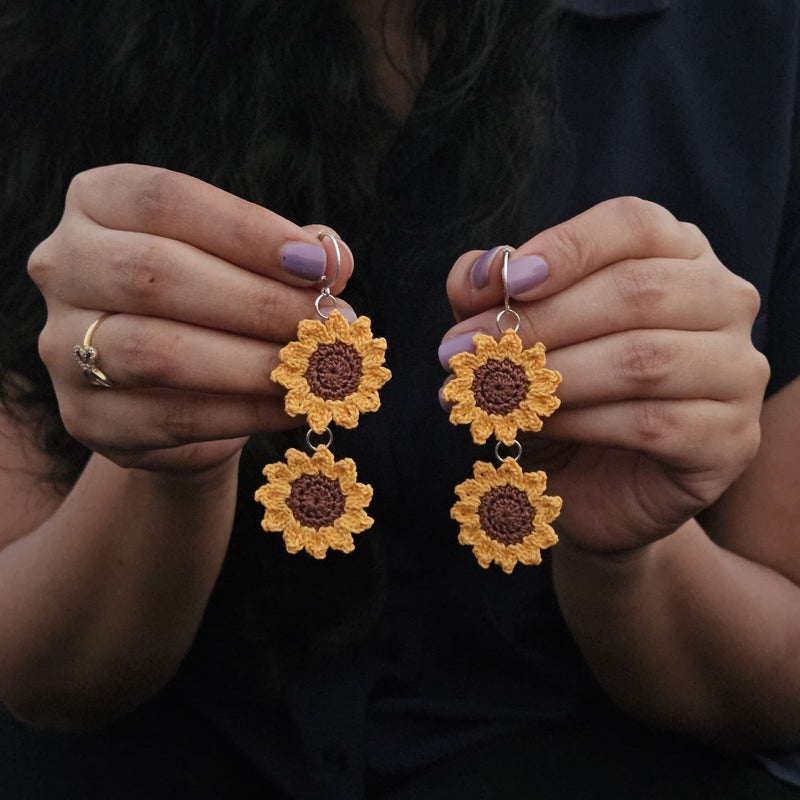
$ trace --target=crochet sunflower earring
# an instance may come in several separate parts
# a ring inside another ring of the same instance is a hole
[[[324,279],[314,306],[319,319],[302,320],[298,325],[297,338],[280,351],[280,363],[271,374],[272,380],[286,387],[285,410],[291,416],[306,414],[309,429],[305,436],[310,455],[291,447],[285,452],[285,461],[266,465],[262,471],[268,482],[256,491],[255,499],[266,507],[262,525],[265,531],[281,532],[288,552],[295,553],[303,549],[316,559],[324,559],[329,548],[347,553],[354,549],[353,535],[371,528],[373,520],[365,511],[372,497],[372,487],[357,481],[356,466],[351,458],[336,461],[331,450],[333,435],[328,425],[332,422],[345,428],[356,428],[360,413],[376,411],[380,405],[378,391],[391,377],[390,371],[383,366],[386,340],[372,337],[370,318],[361,315],[351,324],[336,308],[336,299],[330,292],[329,284],[334,283],[341,263],[339,240],[329,232],[321,231],[318,238],[332,241],[336,256],[336,272],[332,282]],[[311,441],[314,434],[324,439],[315,444]]]
[[[505,305],[496,318],[501,337],[499,342],[489,335],[477,334],[473,337],[474,353],[459,353],[450,359],[449,365],[455,377],[443,388],[443,398],[452,404],[449,420],[454,424],[469,424],[473,442],[483,445],[493,433],[497,440],[494,451],[499,467],[480,460],[473,465],[473,477],[456,486],[455,492],[459,499],[451,510],[451,517],[460,523],[459,543],[471,546],[480,565],[485,568],[494,562],[509,574],[517,564],[536,565],[541,564],[541,551],[555,544],[558,539],[550,523],[559,515],[562,502],[560,497],[545,495],[547,477],[544,471],[524,472],[518,464],[523,449],[516,437],[518,431],[537,432],[542,428],[542,418],[551,415],[561,403],[554,394],[562,378],[559,372],[545,368],[545,349],[542,342],[524,350],[518,332],[521,317],[511,308],[507,284],[507,273],[510,248],[504,248],[502,275]],[[501,445],[512,449],[504,458],[501,454]]]

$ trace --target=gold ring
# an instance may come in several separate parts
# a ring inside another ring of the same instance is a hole
[[[93,336],[101,323],[116,312],[109,312],[102,315],[89,326],[80,345],[74,345],[73,352],[77,363],[87,380],[94,385],[109,388],[114,385],[108,377],[97,365],[98,351],[91,343]]]

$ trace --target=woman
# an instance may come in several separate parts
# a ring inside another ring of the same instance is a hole
[[[77,3],[66,21],[50,10],[9,8],[4,21],[7,166],[3,265],[8,285],[3,427],[0,699],[26,725],[7,724],[9,796],[167,796],[188,789],[202,796],[374,797],[789,796],[748,754],[792,742],[799,728],[797,521],[798,287],[797,6],[634,0],[610,10],[601,2],[238,4],[232,11],[210,0],[190,10]],[[357,536],[353,554],[287,555],[278,534],[261,531],[263,508],[252,500],[264,465],[303,441],[299,421],[284,414],[282,387],[268,380],[279,352],[313,310],[322,278],[387,341],[392,380],[381,390],[381,410],[334,434],[336,457],[351,456],[373,491],[373,529]],[[538,567],[481,570],[449,519],[454,490],[482,454],[435,403],[451,357],[472,347],[475,332],[497,334],[504,242],[515,243],[505,278],[525,346],[545,342],[548,367],[561,372],[560,407],[539,434],[522,439],[526,468],[548,471],[548,493],[563,497],[556,544]],[[106,387],[88,382],[70,352],[92,333]]]

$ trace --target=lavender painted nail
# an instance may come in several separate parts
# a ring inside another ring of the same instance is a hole
[[[301,279],[315,282],[322,280],[325,274],[326,256],[324,248],[320,246],[301,242],[288,242],[281,247],[280,254],[280,260],[283,267],[287,272]]]
[[[489,276],[489,269],[495,256],[502,248],[502,246],[497,246],[487,251],[477,258],[472,266],[469,274],[469,278],[471,283],[475,289],[482,289],[487,285]]]
[[[358,315],[356,313],[349,305],[337,302],[336,308],[348,322],[352,323],[356,321]]]
[[[474,331],[469,333],[456,336],[447,340],[441,344],[438,350],[438,357],[443,368],[449,370],[449,360],[455,355],[462,352],[474,352],[474,346],[472,340],[475,333],[480,333],[480,331]]]
[[[548,267],[546,261],[538,255],[530,255],[517,258],[509,261],[507,269],[507,283],[509,294],[515,296],[525,293],[541,285],[548,276]]]

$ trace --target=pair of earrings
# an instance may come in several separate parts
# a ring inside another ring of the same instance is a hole
[[[265,506],[262,528],[281,533],[290,554],[304,549],[315,558],[324,558],[329,548],[350,553],[354,548],[353,535],[368,529],[374,523],[365,510],[372,497],[372,487],[358,482],[353,459],[336,461],[330,448],[333,440],[329,422],[351,429],[357,425],[359,414],[379,409],[378,391],[392,376],[384,364],[386,340],[372,336],[369,318],[361,316],[350,324],[337,310],[326,280],[314,305],[319,319],[300,321],[297,338],[280,351],[280,363],[270,377],[288,389],[284,406],[290,415],[306,414],[309,427],[305,440],[312,456],[290,447],[284,461],[267,465],[262,471],[268,482],[256,491],[255,499]],[[520,317],[511,307],[507,287],[508,248],[503,249],[504,307],[496,318],[501,340],[480,333],[473,338],[475,353],[460,353],[449,360],[454,377],[443,389],[443,397],[452,403],[450,422],[469,425],[474,442],[482,445],[493,434],[498,440],[494,453],[501,466],[476,461],[472,477],[455,488],[458,499],[450,514],[461,526],[459,542],[473,547],[473,552],[483,568],[495,562],[507,573],[518,563],[540,564],[540,551],[558,541],[550,523],[559,515],[561,498],[545,495],[545,472],[524,473],[518,463],[523,450],[516,438],[517,431],[539,431],[543,420],[560,405],[554,393],[560,381],[560,373],[545,368],[545,350],[541,342],[524,351],[518,333]],[[318,237],[331,239],[340,266],[339,240],[326,231]],[[500,444],[513,448],[511,454],[501,458]],[[324,436],[323,442],[312,443],[313,434]]]

